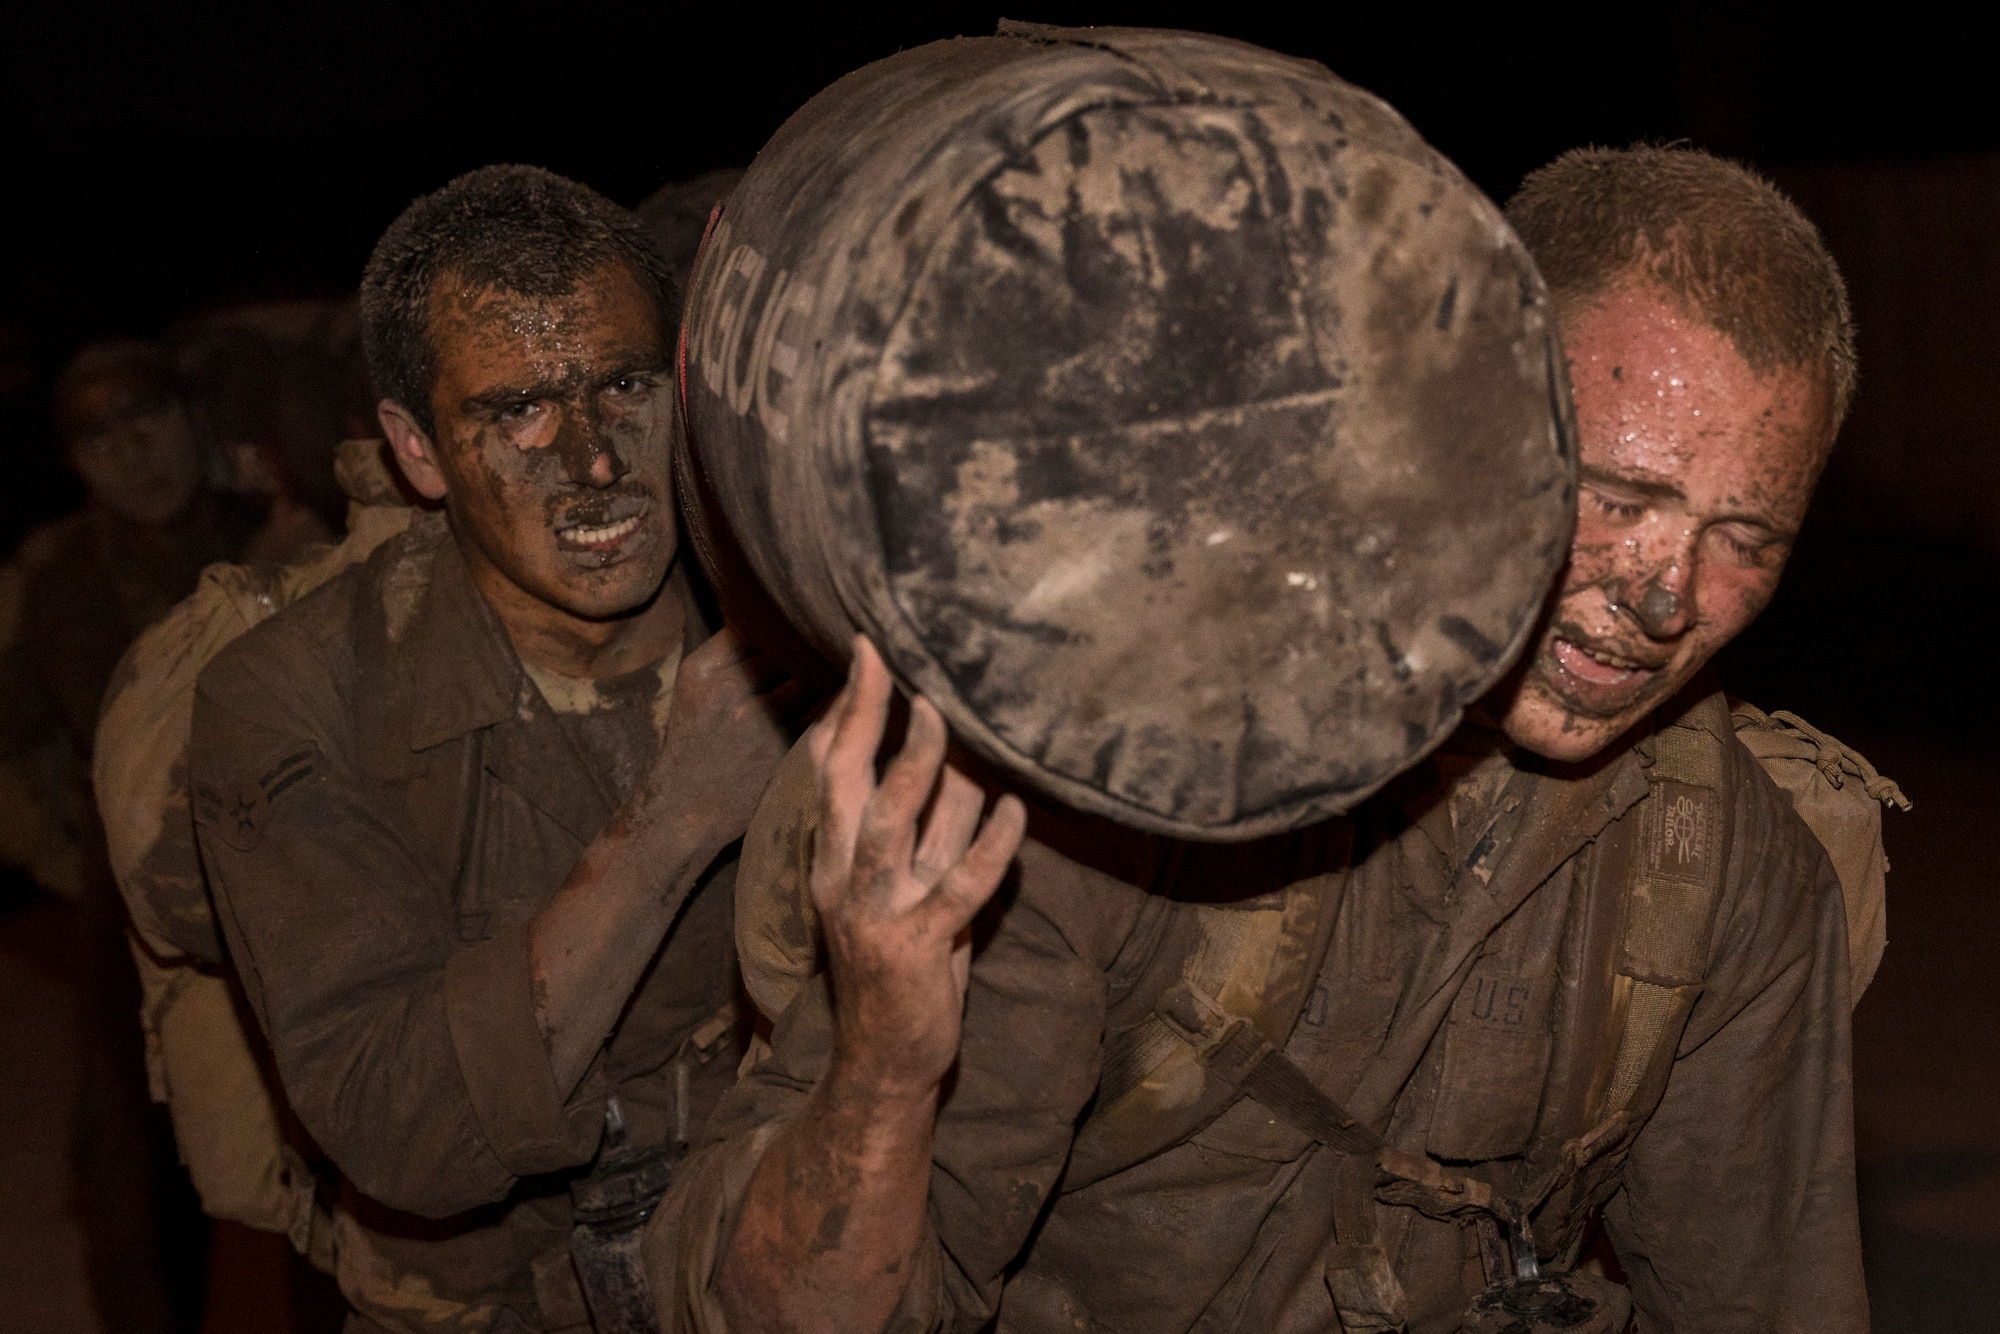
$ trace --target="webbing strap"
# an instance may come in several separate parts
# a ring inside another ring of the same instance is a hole
[[[1200,997],[1224,995],[1248,945],[1257,945],[1256,956],[1268,962],[1271,933],[1283,934],[1285,917],[1294,908],[1292,897],[1323,892],[1322,877],[1288,889],[1285,910],[1194,908],[1200,915],[1200,936],[1182,968],[1182,982]],[[1097,1104],[1108,1108],[1137,1087],[1182,1046],[1185,1039],[1158,1011],[1164,1000],[1141,1022],[1106,1041]]]
[[[1670,1017],[1677,995],[1677,989],[1652,983],[1634,981],[1629,999],[1624,1029],[1619,1043],[1606,1102],[1607,1111],[1620,1111],[1631,1101],[1652,1061],[1653,1055]]]
[[[1184,981],[1167,990],[1156,1013],[1179,1040],[1192,1047],[1201,1063],[1228,1083],[1315,1140],[1346,1153],[1373,1154],[1385,1143],[1373,1129],[1355,1118],[1311,1081],[1295,1064],[1268,1043],[1247,1020],[1227,1015],[1215,1002]]]
[[[1655,759],[1650,774],[1651,781],[1670,780],[1719,790],[1722,782],[1722,758],[1719,742],[1704,729],[1673,724],[1658,731],[1654,738]]]
[[[1676,724],[1659,729],[1652,738],[1654,757],[1627,902],[1627,916],[1619,967],[1619,986],[1626,990],[1624,1019],[1603,1109],[1608,1116],[1624,1110],[1639,1090],[1687,990],[1700,983],[1705,973],[1710,922],[1720,894],[1724,848],[1723,754],[1720,740],[1707,729]]]

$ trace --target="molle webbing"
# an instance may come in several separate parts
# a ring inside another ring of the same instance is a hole
[[[1721,884],[1725,813],[1722,742],[1707,729],[1676,724],[1661,729],[1653,738],[1654,760],[1649,773],[1649,799],[1640,812],[1643,821],[1631,873],[1627,922],[1620,956],[1618,987],[1626,995],[1624,1020],[1603,1114],[1621,1112],[1638,1092],[1677,1011],[1682,1014],[1705,974],[1710,927]]]
[[[1247,1021],[1227,1015],[1218,1005],[1186,982],[1172,988],[1161,998],[1158,1014],[1177,1038],[1193,1048],[1204,1066],[1296,1128],[1341,1152],[1371,1154],[1382,1148],[1384,1139],[1320,1090],[1300,1068],[1258,1035]]]

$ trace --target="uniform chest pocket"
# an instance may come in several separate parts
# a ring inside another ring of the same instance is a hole
[[[1427,1151],[1442,1160],[1477,1161],[1513,1156],[1524,1150],[1536,1123],[1553,1044],[1549,1012],[1553,981],[1512,976],[1499,971],[1481,969],[1468,980],[1458,996],[1445,1032],[1439,1087],[1426,1140]]]

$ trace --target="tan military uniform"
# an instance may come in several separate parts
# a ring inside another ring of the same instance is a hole
[[[734,1073],[730,1036],[713,1030],[737,992],[731,925],[732,861],[721,864],[688,906],[608,1043],[572,1096],[558,1093],[533,1007],[526,929],[651,761],[673,665],[589,689],[531,679],[471,579],[441,516],[422,515],[369,559],[234,642],[200,676],[189,765],[196,827],[229,952],[272,1049],[290,1105],[348,1182],[335,1246],[341,1284],[367,1327],[414,1331],[583,1329],[588,1320],[569,1259],[570,1178],[595,1155],[607,1096],[617,1094],[634,1144],[661,1144],[684,1119],[700,1120]],[[686,595],[677,574],[667,596]]]
[[[1199,848],[1075,830],[1039,812],[973,965],[961,1062],[938,1119],[927,1238],[892,1330],[1040,1331],[1456,1331],[1467,1302],[1492,1277],[1488,1238],[1470,1217],[1443,1216],[1423,1191],[1378,1184],[1373,1162],[1326,1148],[1216,1074],[1207,1056],[1161,1025],[1161,998],[1189,983],[1429,1172],[1463,1174],[1530,1209],[1544,1264],[1570,1263],[1592,1212],[1601,1209],[1649,1331],[1858,1330],[1867,1327],[1853,1184],[1844,911],[1838,886],[1819,846],[1740,745],[1718,695],[1688,710],[1668,767],[1662,731],[1588,769],[1556,771],[1494,755],[1439,756],[1347,821],[1261,844]],[[808,968],[811,916],[802,896],[812,781],[795,753],[748,833],[739,907],[747,979],[761,1002],[781,1004],[768,1055],[727,1098],[648,1234],[649,1263],[666,1328],[711,1334],[726,1328],[709,1287],[758,1156],[822,1072],[832,1043],[827,986]],[[1683,865],[1647,868],[1644,853],[1672,838]],[[1652,1049],[1620,1054],[1631,1029],[1658,1035]]]
[[[186,757],[197,673],[224,645],[348,567],[407,526],[412,512],[399,504],[356,505],[346,540],[285,569],[221,564],[206,569],[195,592],[132,644],[114,676],[98,726],[93,776],[111,864],[132,923],[133,951],[142,987],[141,1023],[152,1095],[170,1108],[179,1149],[205,1211],[212,1216],[290,1235],[298,1250],[331,1269],[331,1221],[317,1200],[314,1176],[286,1136],[260,1060],[261,1044],[248,1040],[211,910],[197,850],[186,785]]]

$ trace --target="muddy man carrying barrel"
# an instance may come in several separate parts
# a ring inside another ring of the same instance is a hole
[[[936,702],[958,739],[1023,783],[1080,810],[1179,839],[1240,840],[1300,827],[1348,809],[1430,749],[1513,660],[1565,552],[1573,508],[1573,454],[1563,369],[1541,280],[1496,208],[1382,102],[1310,63],[1195,33],[1007,26],[997,37],[931,43],[858,70],[815,97],[766,146],[712,228],[690,286],[682,350],[690,451],[682,482],[697,543],[736,608],[759,596],[823,659],[842,663],[854,631],[870,634],[903,684]]]
[[[836,664],[857,630],[877,642],[902,684],[936,702],[957,738],[1020,783],[1081,811],[1172,838],[1233,842],[1300,828],[1346,811],[1427,753],[1514,660],[1566,550],[1575,506],[1568,390],[1540,277],[1496,209],[1385,105],[1315,65],[1194,33],[1007,27],[997,37],[934,43],[863,68],[820,94],[780,129],[711,226],[689,293],[680,357],[688,443],[680,480],[691,531],[735,619]],[[1500,1273],[1470,1329],[1610,1328],[1617,1315],[1565,1276],[1542,1278],[1531,1263]],[[1271,1053],[1243,1089],[1340,1153],[1376,1154],[1380,1136],[1349,1144],[1346,1113],[1279,1076]],[[1526,1234],[1524,1212],[1453,1177],[1432,1185],[1509,1235]]]

